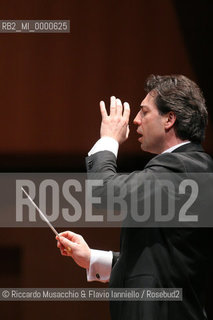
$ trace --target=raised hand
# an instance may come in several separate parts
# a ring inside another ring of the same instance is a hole
[[[129,127],[130,107],[128,103],[126,101],[122,106],[121,100],[117,99],[113,96],[111,97],[110,108],[110,113],[108,116],[106,109],[104,101],[100,101],[100,109],[102,117],[102,120],[100,132],[100,136],[102,137],[106,136],[111,137],[118,141],[119,144],[123,143],[128,138],[129,132]]]

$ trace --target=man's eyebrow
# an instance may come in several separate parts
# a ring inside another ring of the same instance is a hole
[[[150,108],[146,105],[140,105],[139,108],[141,109],[145,108],[149,109]]]

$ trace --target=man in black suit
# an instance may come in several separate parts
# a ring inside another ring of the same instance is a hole
[[[121,234],[121,246],[119,254],[107,252],[105,260],[103,252],[90,249],[82,237],[69,231],[62,233],[58,245],[63,255],[71,256],[77,264],[87,269],[88,275],[88,280],[108,281],[110,276],[110,287],[119,288],[183,288],[183,300],[179,302],[169,301],[111,302],[111,313],[112,319],[172,320],[202,320],[206,319],[204,307],[204,278],[211,257],[207,245],[211,236],[211,231],[197,228],[163,228],[123,228]],[[108,115],[103,100],[100,104],[102,117],[101,130],[101,138],[91,150],[87,159],[87,166],[88,172],[103,172],[105,185],[112,183],[118,187],[139,181],[143,185],[148,176],[157,177],[158,173],[172,174],[177,173],[207,173],[213,171],[213,162],[210,156],[206,154],[200,144],[203,141],[207,122],[207,112],[203,95],[195,83],[182,75],[156,76],[151,75],[146,82],[147,95],[141,104],[141,108],[134,120],[138,132],[142,150],[152,153],[157,154],[145,167],[142,172],[134,172],[129,175],[118,175],[116,171],[116,159],[119,145],[128,138],[129,130],[128,126],[130,111],[128,103],[122,104],[119,99],[111,96],[110,114]],[[143,202],[143,194],[140,188],[138,199]],[[207,197],[211,198],[211,185]],[[69,247],[71,251],[65,250],[64,247]],[[200,210],[204,210],[205,206],[201,206]]]

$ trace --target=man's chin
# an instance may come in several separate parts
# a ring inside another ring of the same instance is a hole
[[[146,146],[142,143],[140,145],[141,150],[147,152]]]
[[[158,154],[158,152],[157,152],[154,150],[153,150],[147,146],[142,143],[141,143],[140,147],[142,151],[153,154]]]

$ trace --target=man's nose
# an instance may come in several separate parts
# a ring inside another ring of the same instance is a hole
[[[141,123],[139,115],[139,111],[133,121],[134,124],[136,125],[140,125]]]

